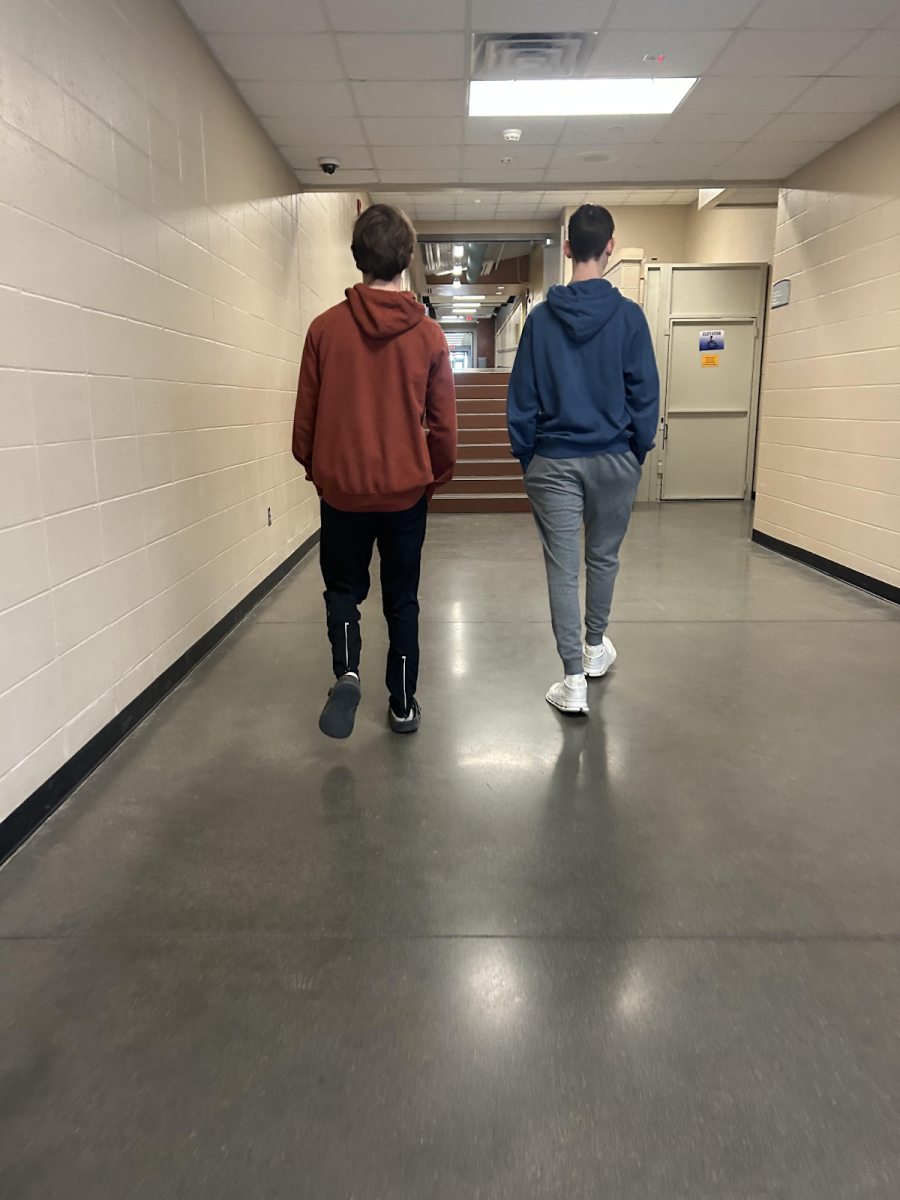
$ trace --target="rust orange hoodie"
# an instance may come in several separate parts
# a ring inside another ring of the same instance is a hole
[[[448,347],[442,330],[411,293],[358,285],[346,290],[346,300],[318,316],[311,324],[303,351],[293,429],[293,454],[328,505],[344,511],[399,511],[415,505],[426,490],[430,498],[436,487],[451,480],[457,451],[456,401]]]

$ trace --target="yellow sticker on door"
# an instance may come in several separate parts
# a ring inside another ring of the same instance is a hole
[[[705,368],[708,367],[719,367],[719,354],[701,354],[701,367]]]

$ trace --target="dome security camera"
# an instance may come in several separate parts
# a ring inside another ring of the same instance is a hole
[[[318,159],[319,165],[322,171],[329,176],[334,174],[340,167],[340,159],[334,156],[325,156]]]

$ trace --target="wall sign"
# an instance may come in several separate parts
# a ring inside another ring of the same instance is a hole
[[[789,304],[791,295],[791,279],[783,279],[774,283],[772,287],[771,304],[772,309],[780,308]]]
[[[699,348],[701,352],[725,350],[725,333],[723,329],[712,330],[700,331],[699,336]]]
[[[705,368],[710,367],[719,367],[719,357],[718,353],[703,353],[701,356],[701,367]]]

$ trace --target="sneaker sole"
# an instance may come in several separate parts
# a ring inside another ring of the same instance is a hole
[[[558,711],[568,715],[589,715],[589,707],[586,705],[578,707],[568,707],[558,703],[550,698],[549,696],[545,696],[545,700]]]
[[[361,691],[356,688],[336,686],[319,718],[319,728],[322,733],[332,738],[340,740],[348,738],[353,732],[356,712],[361,699]]]
[[[399,723],[395,723],[392,719],[390,722],[390,726],[393,732],[400,735],[411,734],[417,732],[421,721],[417,718],[415,721]]]

